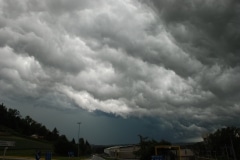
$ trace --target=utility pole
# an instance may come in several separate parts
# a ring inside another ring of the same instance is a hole
[[[79,122],[77,123],[79,127],[78,128],[78,158],[79,156],[79,138],[80,130],[80,126],[81,122]]]

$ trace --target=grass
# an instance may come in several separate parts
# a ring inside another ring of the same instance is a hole
[[[92,158],[89,157],[70,157],[72,158],[66,157],[52,157],[52,160],[88,160]],[[16,158],[19,159],[36,160],[35,159],[34,157],[20,156],[5,156],[7,157],[0,156],[0,159],[11,160],[16,160]],[[45,160],[45,158],[43,157],[41,158],[39,159],[41,160]]]
[[[34,156],[37,149],[38,150],[42,150],[40,151],[44,153],[47,151],[53,151],[53,146],[51,143],[43,141],[33,139],[29,138],[14,136],[0,136],[0,140],[5,141],[13,141],[15,142],[15,146],[11,147],[8,147],[6,154],[7,157],[7,155],[16,156]],[[3,155],[4,149],[4,147],[0,147],[0,155]]]
[[[52,157],[52,160],[88,160],[92,158],[90,157],[69,157],[71,158],[67,157]],[[21,156],[4,156],[6,157],[0,156],[0,159],[11,160],[15,160],[17,159],[15,158],[20,159],[35,160],[35,157]],[[45,160],[45,158],[43,157],[41,157],[40,160]]]
[[[53,153],[53,144],[50,143],[46,141],[42,140],[32,139],[34,138],[23,137],[11,135],[0,136],[0,140],[5,141],[13,141],[15,142],[15,146],[13,147],[8,147],[5,157],[6,160],[10,160],[15,158],[13,157],[22,157],[28,159],[35,159],[35,154],[37,150],[40,150],[42,155],[40,160],[44,160],[45,158],[44,156],[46,152],[51,152]],[[91,158],[89,157],[61,157],[53,154],[52,157],[52,160],[86,160]],[[4,151],[4,147],[0,147],[0,156],[4,156],[3,155]]]
[[[23,137],[11,136],[0,136],[0,139],[4,141],[15,141],[15,147],[13,148],[19,149],[34,148],[38,149],[36,148],[41,148],[52,149],[52,144],[51,144],[48,142],[47,142],[40,140],[28,138]]]

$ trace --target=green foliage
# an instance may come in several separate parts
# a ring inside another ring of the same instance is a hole
[[[158,142],[154,140],[148,140],[148,138],[147,137],[143,137],[140,135],[139,134],[140,142],[139,144],[140,148],[137,152],[134,153],[139,157],[140,157],[140,160],[151,160],[151,156],[155,154],[154,151],[155,153],[154,147],[157,145],[168,145],[172,144],[168,142],[164,140],[163,140],[160,142]]]
[[[60,136],[57,140],[54,145],[54,151],[59,155],[63,156],[67,156],[68,154],[68,152],[74,152],[75,154],[75,156],[77,156],[78,150],[78,144],[76,144],[74,138],[70,143],[65,136]],[[84,156],[91,155],[92,151],[90,144],[82,138],[80,138],[79,141],[79,154],[80,156]]]
[[[53,151],[53,148],[51,143],[45,141],[35,140],[30,138],[26,138],[17,136],[1,136],[0,139],[4,141],[13,141],[15,142],[15,146],[13,147],[9,147],[6,153],[6,156],[10,155],[13,156],[34,156],[36,150],[41,150],[43,154],[45,150],[46,151]],[[4,149],[0,147],[0,155],[3,155],[3,151]]]
[[[205,142],[206,144],[207,149],[212,151],[216,152],[217,155],[228,156],[228,158],[232,158],[233,159],[235,158],[240,159],[240,129],[235,127],[227,127],[225,128],[219,129],[215,132],[209,135]]]
[[[52,132],[49,130],[43,125],[34,120],[29,116],[22,118],[19,111],[15,109],[10,109],[12,108],[7,109],[4,105],[5,104],[1,104],[0,107],[0,126],[4,126],[8,128],[12,129],[16,132],[21,134],[25,136],[30,136],[34,134],[37,135],[43,139],[50,141],[56,141],[59,137],[59,132],[55,127]],[[0,127],[1,131],[4,131],[4,127]]]
[[[36,134],[44,138],[49,140],[49,136],[50,136],[55,133],[52,133],[43,125],[39,123],[34,120],[29,116],[27,116],[24,118],[21,116],[19,111],[15,109],[10,109],[12,108],[7,109],[4,105],[5,104],[1,104],[0,107],[0,126],[4,126],[14,130],[14,131],[26,136],[30,136],[34,134]],[[1,130],[3,129],[2,127]]]
[[[56,141],[54,144],[54,149],[55,153],[57,153],[59,155],[64,156],[68,156],[68,152],[71,151],[75,151],[76,154],[76,146],[75,146],[70,142],[69,142],[65,136],[60,136]]]
[[[89,145],[88,141],[86,141],[82,138],[80,138],[79,141],[79,145],[80,155],[90,155],[92,152],[90,144]]]
[[[30,143],[30,141],[26,141],[27,143],[21,141],[17,141],[17,139],[9,139],[16,141],[18,145],[22,145],[26,146],[22,148],[18,148],[17,147],[16,145],[15,149],[21,149],[29,150],[29,153],[38,148],[43,149],[44,145],[44,142],[42,146],[40,142],[40,141],[43,141],[42,142],[47,140],[51,147],[47,147],[47,149],[51,149],[52,151],[52,144],[54,144],[54,150],[58,155],[67,156],[68,156],[68,152],[71,151],[75,153],[76,156],[77,152],[77,146],[74,139],[71,142],[67,140],[66,136],[64,135],[59,135],[59,131],[55,128],[51,131],[49,130],[43,125],[34,120],[29,116],[22,118],[19,111],[15,109],[7,109],[2,103],[0,106],[0,132],[8,134],[9,131],[9,135],[19,135],[27,137],[29,137],[34,134],[38,136],[40,138],[36,139],[32,139],[33,143]],[[79,141],[80,151],[80,155],[90,155],[91,153],[91,147],[88,141],[84,141],[84,139],[80,139]],[[35,142],[35,141],[39,141],[38,145],[37,143],[36,145]],[[0,138],[4,140],[2,137]],[[35,145],[30,145],[33,144],[35,144]]]

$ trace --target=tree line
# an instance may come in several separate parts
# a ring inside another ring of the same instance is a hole
[[[199,157],[222,160],[239,160],[240,158],[240,128],[231,126],[232,127],[226,127],[218,129],[215,132],[207,134],[203,137],[203,141],[196,143],[184,144],[180,145],[180,148],[186,148],[191,149],[194,153],[196,157]],[[172,145],[170,142],[163,140],[159,142],[153,139],[149,139],[140,135],[139,136],[140,141],[139,143],[140,149],[136,152],[135,153],[139,158],[140,156],[140,160],[151,160],[151,156],[155,154],[154,148],[158,145]]]
[[[70,151],[77,156],[78,150],[78,143],[79,145],[79,155],[89,155],[93,152],[103,152],[104,147],[96,147],[92,148],[88,141],[81,138],[76,143],[73,138],[71,142],[67,139],[65,135],[60,135],[58,130],[55,128],[51,131],[41,124],[34,120],[30,116],[22,117],[19,111],[11,108],[7,109],[4,104],[0,104],[0,128],[4,127],[9,128],[13,130],[17,133],[28,137],[34,134],[36,134],[43,139],[53,143],[54,147],[54,151],[59,155],[67,155]],[[231,126],[233,127],[226,127],[219,129],[212,133],[207,134],[202,142],[192,144],[187,146],[187,147],[192,149],[197,156],[203,157],[207,157],[216,158],[220,160],[235,160],[240,159],[240,128]],[[157,145],[171,145],[171,143],[163,140],[159,142],[154,140],[150,140],[146,137],[139,135],[140,141],[139,143],[140,149],[136,154],[144,160],[151,159],[151,155],[154,155],[154,147]]]
[[[240,158],[240,128],[232,126],[222,128],[218,129],[214,132],[209,134],[206,134],[203,138],[203,142],[194,144],[193,149],[194,149],[196,154],[200,156],[209,157],[221,160],[239,160]]]
[[[37,135],[39,139],[46,140],[53,144],[55,153],[59,155],[66,155],[71,151],[76,156],[77,156],[78,150],[78,145],[79,147],[79,155],[90,155],[91,153],[91,147],[88,141],[81,138],[79,140],[77,144],[73,138],[70,142],[65,135],[60,135],[59,132],[56,127],[51,131],[44,126],[33,119],[29,116],[22,117],[19,111],[18,110],[9,108],[9,110],[3,103],[1,104],[0,105],[0,128],[4,128],[2,127],[14,130],[15,133],[24,136],[29,137],[33,135]],[[5,131],[2,129],[1,130]]]
[[[167,141],[162,139],[161,141],[157,141],[153,139],[149,139],[148,137],[143,137],[142,135],[138,135],[139,137],[139,141],[140,139],[139,145],[140,149],[134,153],[136,156],[140,158],[140,160],[151,160],[153,155],[155,155],[155,146],[162,145],[171,145],[171,143]]]

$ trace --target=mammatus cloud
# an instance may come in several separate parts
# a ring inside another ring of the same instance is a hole
[[[97,110],[124,117],[135,116],[139,117],[148,116],[158,117],[161,121],[160,128],[171,128],[177,130],[176,137],[186,136],[190,132],[197,136],[202,132],[226,125],[240,125],[235,121],[240,111],[239,93],[240,89],[239,43],[240,16],[239,12],[240,6],[239,2],[233,0],[211,1],[202,0],[192,1],[187,0],[180,3],[176,1],[145,1],[119,0],[95,1],[71,0],[66,1],[8,0],[0,0],[0,94],[3,99],[11,99],[34,102],[38,107],[42,104],[63,109],[73,109],[77,106],[92,112]]]

